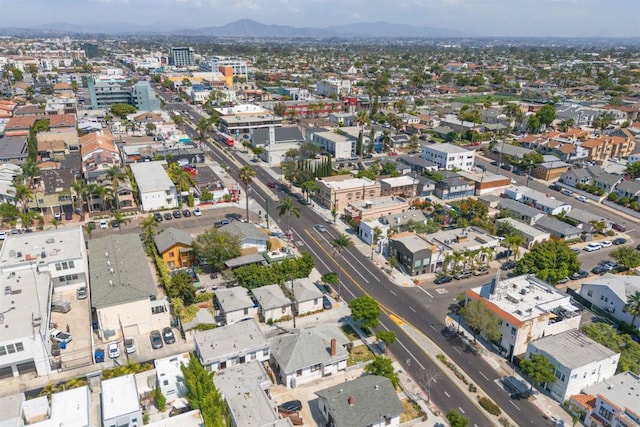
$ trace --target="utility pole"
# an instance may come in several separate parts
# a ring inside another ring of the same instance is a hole
[[[296,326],[296,315],[295,302],[295,298],[294,281],[292,275],[290,275],[291,288],[293,305],[292,310],[293,327],[295,330]]]

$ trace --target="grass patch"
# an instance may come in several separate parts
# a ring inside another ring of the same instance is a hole
[[[374,355],[365,344],[363,344],[353,348],[350,353],[347,362],[347,366],[351,366],[355,365],[359,363],[366,362],[373,360],[375,356]]]
[[[350,325],[344,325],[340,327],[341,330],[350,341],[354,341],[360,339],[356,332],[354,330]]]
[[[413,401],[407,398],[401,400],[402,408],[403,406],[403,411],[400,416],[400,424],[425,416],[426,415],[419,406]]]
[[[454,97],[452,101],[456,102],[469,104],[482,103],[488,99],[489,95],[472,95],[474,96]],[[518,101],[521,99],[517,96],[499,95],[492,95],[491,99],[495,101],[501,100],[510,101]]]

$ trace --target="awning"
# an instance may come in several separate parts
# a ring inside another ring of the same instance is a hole
[[[265,259],[261,252],[260,253],[252,254],[246,255],[231,259],[225,262],[225,265],[229,268],[234,268],[239,267],[244,265],[260,263],[265,262]]]

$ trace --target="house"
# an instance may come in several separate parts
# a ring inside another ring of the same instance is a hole
[[[577,330],[569,330],[558,334],[546,336],[535,340],[528,344],[526,357],[536,354],[544,355],[552,364],[555,371],[556,381],[552,383],[545,383],[544,388],[550,393],[553,398],[562,403],[585,388],[609,379],[615,375],[619,360],[620,354],[613,351]]]
[[[330,177],[325,177],[317,180],[318,186],[317,196],[316,197],[320,205],[328,209],[334,209],[339,212],[345,208],[351,201],[362,200],[368,200],[380,197],[381,193],[381,187],[380,183],[366,178],[354,178],[350,175],[337,175]]]
[[[28,154],[27,140],[23,137],[12,137],[9,136],[0,138],[0,163],[12,163],[18,165],[22,165],[27,163],[29,152]]]
[[[488,193],[496,192],[498,190],[503,190],[512,184],[511,178],[484,170],[480,172],[474,171],[459,171],[455,173],[474,186],[475,190],[475,194],[479,196]]]
[[[5,126],[4,131],[4,137],[28,137],[31,128],[39,117],[34,115],[24,116],[20,116],[16,115],[9,120]]]
[[[91,307],[95,310],[98,336],[105,342],[112,339],[145,334],[169,324],[169,305],[165,299],[157,299],[157,287],[150,270],[145,251],[138,235],[133,233],[112,233],[102,237],[94,237],[88,241],[88,250],[92,255],[89,260],[91,295]]]
[[[546,194],[529,188],[525,186],[515,186],[517,187],[505,189],[503,195],[508,198],[515,200],[540,210],[549,215],[559,215],[563,212],[566,213],[570,212],[572,206]]]
[[[253,253],[257,252],[262,253],[267,251],[267,242],[269,239],[266,233],[262,232],[253,224],[247,222],[233,221],[232,222],[221,227],[220,231],[229,233],[233,235],[237,235],[240,239],[241,249],[243,253]]]
[[[593,175],[590,174],[588,169],[584,168],[574,168],[570,170],[561,174],[559,181],[563,183],[572,187],[576,187],[578,183],[579,184],[590,184],[593,180]]]
[[[433,245],[420,235],[412,233],[403,233],[395,237],[389,239],[389,254],[397,259],[399,269],[409,275],[413,276],[432,272],[438,270],[438,266],[439,254],[438,247]],[[439,262],[439,268],[441,269],[444,258]]]
[[[319,325],[314,327],[295,330],[289,333],[276,336],[270,340],[271,352],[271,362],[274,367],[274,372],[279,382],[290,388],[294,388],[329,375],[346,370],[349,352],[344,348],[350,342],[337,326]]]
[[[76,129],[77,119],[75,114],[62,114],[56,115],[49,116],[49,130],[53,132],[62,132],[75,131]]]
[[[222,318],[225,325],[230,325],[248,319],[253,319],[257,313],[257,307],[251,299],[244,288],[229,288],[216,290],[215,299],[216,307],[219,311],[219,317]]]
[[[145,424],[146,427],[205,427],[204,421],[200,410],[192,410],[187,412],[183,412],[177,415],[172,416],[168,418],[165,418],[155,422],[150,422],[149,424]]]
[[[69,149],[67,145],[64,140],[56,140],[42,141],[38,139],[37,148],[37,154],[41,160],[62,160],[69,153]]]
[[[291,318],[292,314],[292,302],[284,293],[279,285],[275,284],[253,289],[251,292],[258,305],[258,314],[262,322],[270,323],[285,318]]]
[[[599,188],[603,189],[606,193],[612,192],[614,188],[617,184],[621,183],[624,178],[620,175],[610,173],[604,172],[594,177],[594,185]]]
[[[469,170],[473,169],[475,160],[475,151],[471,150],[455,145],[447,143],[442,144],[435,144],[424,146],[423,145],[421,157],[426,160],[438,164],[440,169],[448,170],[457,169],[469,171]]]
[[[409,209],[409,204],[406,199],[398,196],[383,196],[366,200],[360,200],[350,201],[348,205],[344,210],[344,215],[349,219],[353,219],[366,220],[374,218],[378,218],[383,215],[389,215],[404,212]]]
[[[268,128],[262,128],[252,129],[250,133],[250,142],[253,147],[262,147],[270,145],[287,144],[299,144],[304,142],[304,138],[298,126],[288,126],[276,127],[272,126]]]
[[[233,366],[256,362],[262,363],[270,359],[270,346],[255,319],[248,320],[204,331],[196,331],[194,335],[195,352],[203,366],[209,371],[216,372]]]
[[[615,191],[619,198],[627,198],[632,199],[638,197],[640,194],[640,182],[636,181],[628,181],[624,180],[615,186]]]
[[[573,209],[565,216],[577,222],[576,227],[588,233],[592,233],[598,230],[598,225],[603,225],[602,232],[607,231],[611,229],[611,221],[601,216],[595,214],[590,211],[581,209]]]
[[[559,220],[553,217],[546,216],[541,218],[536,222],[535,227],[549,233],[552,239],[557,240],[561,239],[570,240],[580,239],[583,232],[581,229]]]
[[[325,152],[329,153],[337,161],[343,161],[352,157],[355,152],[356,146],[356,140],[349,135],[342,134],[331,131],[317,131],[312,134],[311,142]]]
[[[403,407],[391,382],[388,378],[374,375],[366,375],[317,392],[318,400],[318,408],[324,422],[335,427],[367,427],[400,426],[400,415],[403,411]]]
[[[636,276],[621,276],[608,273],[600,277],[590,278],[583,283],[579,293],[584,298],[592,305],[608,313],[617,320],[631,324],[633,317],[630,313],[626,312],[624,308],[630,297],[640,292],[640,277]],[[640,327],[640,315],[635,320],[634,326]]]
[[[65,146],[65,155],[69,152],[78,152],[80,149],[80,138],[76,129],[70,130],[64,130],[58,129],[57,131],[39,132],[36,136],[38,144],[38,152],[47,154],[51,152],[55,153],[55,154],[60,157],[61,143]],[[90,138],[85,138],[86,143]],[[113,147],[109,147],[111,150]]]
[[[436,183],[432,180],[426,177],[419,175],[418,176],[416,172],[412,172],[410,175],[417,180],[416,198],[420,199],[424,199],[431,196],[434,192]]]
[[[49,425],[88,427],[92,426],[92,403],[90,399],[89,387],[85,385],[80,387],[57,392],[51,394],[49,413],[47,420],[43,422],[44,426]]]
[[[397,232],[406,231],[407,228],[415,224],[426,224],[429,220],[422,210],[410,210],[397,214],[390,214],[379,218],[379,223],[387,229],[391,228]]]
[[[195,254],[192,248],[192,243],[193,239],[190,234],[185,231],[170,227],[163,230],[157,235],[154,236],[154,241],[159,254],[167,267],[171,270],[178,268],[183,268],[190,267],[195,264]]]
[[[101,381],[101,405],[102,427],[110,427],[120,425],[125,426],[142,425],[142,408],[139,401],[138,390],[134,373]]]
[[[52,215],[56,213],[72,212],[74,207],[74,202],[77,198],[77,196],[71,187],[78,177],[73,169],[51,169],[49,170],[41,170],[39,176],[34,179],[33,195],[33,199],[30,199],[28,205],[30,209],[46,214]]]
[[[23,405],[26,401],[25,393],[17,393],[15,394],[11,394],[0,398],[0,426],[5,427],[24,427],[25,422],[23,412]],[[29,422],[28,418],[26,421]]]
[[[438,171],[438,164],[424,159],[424,158],[416,156],[399,156],[398,161],[405,164],[410,167],[411,170],[418,173],[418,174],[422,174],[427,171]]]
[[[525,242],[523,246],[527,249],[531,249],[535,244],[543,242],[550,239],[550,233],[534,227],[524,222],[508,217],[496,220],[497,225],[498,224],[506,223],[515,229],[525,238]]]
[[[88,283],[87,264],[87,255],[81,227],[69,227],[61,229],[7,236],[0,250],[0,273],[4,290],[0,295],[0,307],[16,307],[12,310],[3,310],[3,332],[0,336],[0,373],[3,378],[35,373],[38,377],[48,375],[52,370],[51,342],[49,336],[49,327],[51,320],[50,308],[53,301],[63,300],[62,291],[72,291]],[[23,274],[26,270],[34,274]],[[37,271],[31,268],[37,265]]]
[[[378,251],[383,247],[384,243],[383,243],[390,229],[389,224],[384,224],[378,219],[371,219],[369,220],[364,220],[360,221],[358,229],[358,237],[370,246],[375,246]],[[373,242],[376,238],[376,234],[377,232],[377,242]]]
[[[437,197],[443,200],[451,200],[469,197],[473,196],[475,191],[475,185],[467,181],[461,176],[454,172],[448,172],[441,172],[443,176],[443,179],[435,184],[434,192]]]
[[[308,278],[302,278],[300,279],[294,279],[292,285],[290,285],[293,298],[294,308],[296,311],[297,315],[302,315],[321,311],[323,308],[322,302],[323,294],[313,281]]]
[[[156,379],[157,384],[166,399],[166,403],[170,405],[174,401],[185,397],[187,393],[187,389],[184,381],[184,377],[181,368],[189,366],[190,360],[189,353],[182,353],[180,354],[154,360]]]
[[[498,203],[498,209],[508,212],[511,217],[516,218],[529,225],[533,225],[541,218],[547,216],[539,210],[512,199],[502,198]]]
[[[112,136],[109,132],[102,131],[81,136],[79,140],[83,175],[88,182],[92,182],[105,173],[112,167],[121,165],[120,155]]]
[[[580,394],[573,395],[569,401],[569,407],[572,412],[581,414],[580,418],[586,427],[604,427],[611,426],[616,427],[635,426],[640,425],[640,414],[638,408],[638,391],[640,387],[640,376],[629,371],[626,371],[613,376],[605,381],[584,388]]]
[[[405,175],[397,177],[381,178],[379,180],[381,184],[381,196],[398,196],[408,198],[416,197],[417,195],[418,180],[408,175]]]
[[[563,161],[559,160],[554,160],[552,161],[548,161],[537,164],[531,171],[531,175],[536,178],[546,181],[552,181],[557,179],[571,167],[571,165]]]
[[[498,344],[502,355],[511,360],[513,356],[523,355],[527,350],[528,343],[534,340],[545,336],[557,334],[565,331],[577,329],[580,323],[580,316],[577,307],[572,304],[570,296],[559,291],[532,275],[521,275],[502,280],[493,279],[490,283],[466,291],[466,301],[481,301],[501,322],[501,337]]]
[[[176,187],[167,174],[163,166],[165,162],[157,161],[150,162],[134,163],[130,164],[131,171],[138,186],[138,194],[142,210],[146,212],[162,209],[179,208],[179,200]]]
[[[533,150],[529,148],[525,148],[526,142],[524,145],[522,140],[521,142],[522,146],[515,145],[504,142],[497,142],[490,151],[501,156],[505,156],[505,158],[511,158],[517,160],[521,160],[524,156],[526,154],[533,152]]]

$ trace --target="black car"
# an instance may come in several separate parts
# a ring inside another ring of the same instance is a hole
[[[172,217],[171,213],[167,212],[164,215],[164,219],[167,220],[171,220],[172,218]]]
[[[175,336],[171,328],[169,327],[164,327],[162,331],[162,337],[164,341],[165,344],[172,344],[176,342]]]
[[[327,296],[323,296],[323,308],[324,310],[328,310],[332,308],[332,303]]]
[[[514,261],[511,260],[506,262],[500,267],[502,269],[500,270],[506,271],[514,269],[517,265],[518,264]]]
[[[446,275],[440,275],[442,276],[438,276],[434,281],[435,284],[442,284],[451,282],[454,279],[450,276]]]
[[[291,400],[293,401],[288,401],[278,406],[278,409],[281,410],[288,412],[297,412],[301,410],[302,408],[302,404],[300,400]]]
[[[508,164],[504,164],[500,166],[500,168],[507,171],[511,171],[512,170],[512,166]]]
[[[154,330],[150,332],[150,339],[151,345],[153,349],[158,349],[163,347],[164,346],[161,334],[158,330]]]
[[[193,214],[190,213],[192,212],[187,209],[186,209],[182,211],[182,215],[185,217],[189,217]]]
[[[573,280],[577,280],[582,279],[588,277],[589,273],[585,270],[581,270],[577,272],[576,272],[571,275],[571,279]]]
[[[218,221],[213,225],[217,228],[219,228],[225,225],[227,225],[231,223],[232,222],[228,219],[226,219]]]
[[[500,163],[496,161],[492,161],[490,164],[493,166],[499,166],[500,164]]]
[[[154,217],[156,221],[157,222],[161,222],[163,221],[163,217],[160,213],[156,213],[155,212]]]
[[[621,245],[626,244],[627,240],[624,238],[617,238],[611,243],[614,245]]]
[[[550,184],[548,188],[555,191],[560,191],[562,188],[559,186],[555,184]]]
[[[174,210],[172,213],[173,217],[177,219],[182,217],[182,214],[180,210]]]
[[[590,271],[594,274],[603,274],[610,270],[603,266],[596,266]]]

